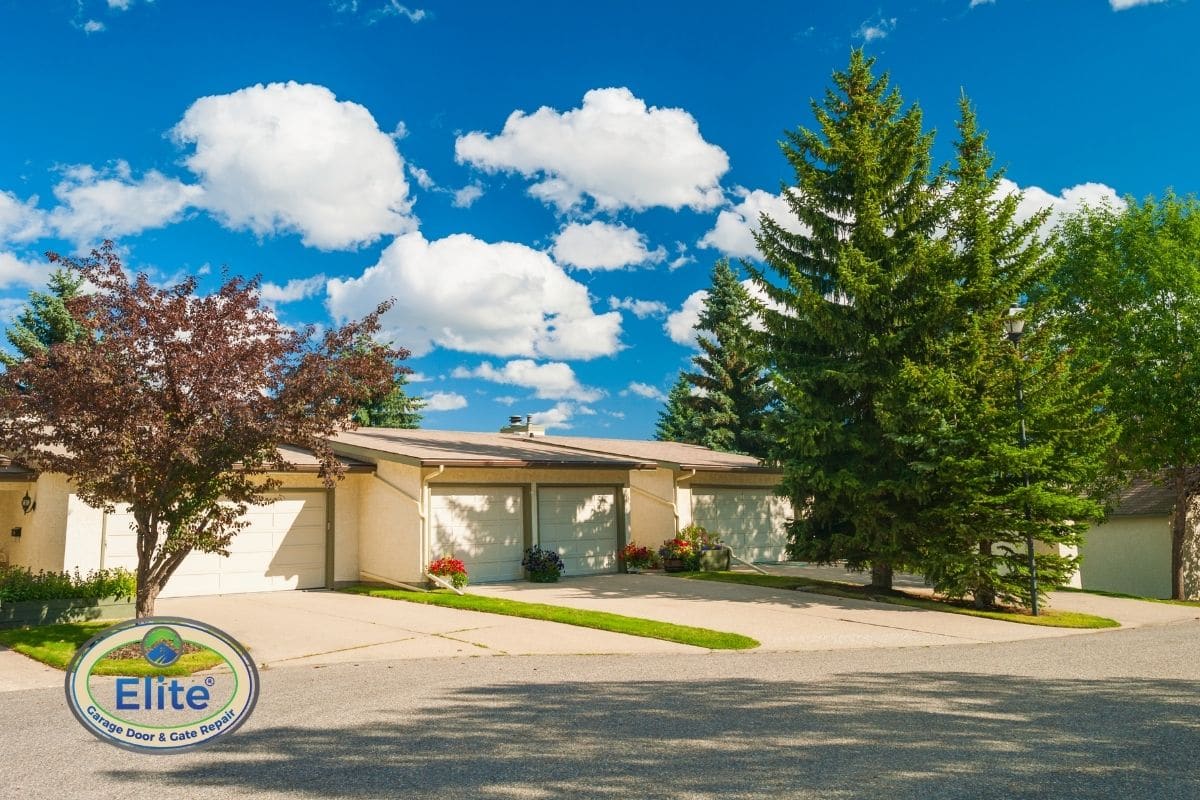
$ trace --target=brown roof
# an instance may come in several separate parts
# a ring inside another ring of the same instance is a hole
[[[1140,478],[1134,480],[1128,487],[1119,493],[1112,516],[1129,516],[1170,514],[1175,504],[1175,496],[1171,487],[1146,478]]]
[[[684,469],[706,471],[778,472],[778,470],[763,465],[759,459],[746,455],[716,451],[701,446],[673,442],[562,436],[546,436],[539,439],[549,444],[571,449],[606,453],[652,461],[659,464]]]
[[[285,461],[293,467],[296,472],[317,472],[320,465],[319,461],[312,452],[306,449],[288,445],[278,447],[278,451]],[[339,454],[338,459],[347,472],[373,472],[375,468],[373,464]]]
[[[329,439],[336,449],[354,448],[350,451],[362,456],[361,449],[396,456],[423,466],[508,467],[540,467],[642,469],[655,467],[654,461],[633,456],[590,451],[585,452],[547,443],[543,437],[534,438],[495,433],[383,428],[360,428],[353,431],[343,432]]]

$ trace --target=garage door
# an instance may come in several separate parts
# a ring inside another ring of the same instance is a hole
[[[464,561],[471,582],[517,580],[522,577],[521,562],[524,550],[524,517],[521,487],[491,487],[479,488],[438,486],[431,489],[430,525],[431,533],[431,558],[451,555]]]
[[[250,524],[234,537],[229,547],[229,557],[193,551],[183,562],[162,591],[163,597],[324,588],[326,556],[326,492],[282,492],[280,500],[267,505],[251,507],[244,518]],[[136,535],[131,529],[132,516],[127,513],[113,513],[106,517],[103,566],[136,569]]]
[[[790,514],[788,501],[769,490],[694,487],[692,491],[692,515],[695,523],[720,536],[739,558],[753,562],[775,562],[787,560],[787,545],[786,522]]]
[[[613,572],[617,571],[617,555],[619,536],[615,490],[610,487],[538,487],[538,536],[542,548],[557,551],[565,563],[565,574],[569,576]]]

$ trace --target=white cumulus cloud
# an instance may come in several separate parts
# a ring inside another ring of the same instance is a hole
[[[874,19],[868,19],[861,24],[854,34],[856,38],[860,38],[867,43],[885,38],[893,32],[896,26],[897,18],[893,17],[887,18],[880,16]]]
[[[703,307],[704,302],[708,295],[707,290],[698,290],[687,297],[679,309],[669,314],[664,324],[664,329],[671,340],[679,344],[695,346],[696,330]]]
[[[339,100],[324,86],[287,82],[253,86],[228,94],[199,98],[171,132],[177,142],[195,147],[184,162],[200,179],[205,191],[203,205],[231,229],[247,229],[259,235],[298,232],[304,244],[324,250],[347,249],[372,242],[386,234],[400,234],[416,228],[402,159],[391,136],[380,130],[370,112],[359,104]]]
[[[52,268],[46,262],[28,260],[9,252],[0,251],[0,288],[7,288],[15,286],[22,286],[43,288]]]
[[[1150,5],[1165,2],[1165,0],[1110,0],[1110,7],[1116,12],[1121,11],[1140,6]]]
[[[1024,194],[1017,208],[1016,216],[1019,221],[1027,220],[1042,209],[1050,209],[1050,214],[1042,229],[1044,234],[1061,221],[1063,217],[1076,211],[1085,206],[1092,207],[1107,206],[1115,210],[1123,208],[1124,204],[1116,190],[1102,183],[1088,182],[1063,189],[1059,194],[1055,195],[1038,186],[1021,187],[1011,180],[1002,179],[997,193],[1005,195],[1020,192]]]
[[[613,270],[636,265],[661,263],[666,257],[666,250],[661,246],[652,251],[648,250],[645,236],[635,229],[619,224],[594,221],[585,224],[576,222],[569,223],[557,235],[550,253],[560,263],[590,270]]]
[[[292,279],[282,286],[272,282],[264,282],[261,287],[260,294],[263,300],[269,303],[280,304],[295,302],[317,295],[324,289],[326,284],[326,275],[319,274],[311,277]]]
[[[664,401],[667,399],[665,394],[658,388],[646,383],[634,381],[629,383],[626,389],[621,392],[622,396],[634,395],[653,400],[660,401]]]
[[[85,165],[68,168],[52,191],[60,204],[49,213],[50,224],[60,235],[81,245],[94,242],[100,238],[116,238],[159,227],[178,220],[190,206],[199,203],[204,193],[199,186],[185,184],[152,169],[139,179],[135,179],[128,162],[118,161],[112,167],[100,170]]]
[[[454,191],[452,201],[452,205],[457,208],[470,208],[484,193],[484,189],[478,183],[472,183]]]
[[[401,235],[384,250],[378,262],[356,278],[328,282],[328,304],[333,315],[341,319],[362,317],[383,298],[395,298],[395,304],[382,321],[390,338],[419,357],[437,346],[455,350],[500,356],[559,359],[587,359],[612,354],[620,350],[621,316],[618,312],[595,313],[586,287],[569,277],[548,255],[516,242],[487,243],[468,234],[457,234],[430,242],[417,232]]]
[[[570,422],[577,410],[575,404],[568,402],[560,402],[549,409],[531,414],[532,424],[545,426],[548,430],[556,428],[565,430],[573,427]]]
[[[669,310],[666,304],[659,301],[642,300],[629,297],[621,298],[610,296],[609,301],[609,307],[614,310],[627,310],[634,314],[637,318],[642,319],[653,316],[665,316]]]
[[[516,172],[535,181],[529,191],[534,196],[563,210],[578,206],[589,196],[597,209],[610,211],[625,208],[640,210],[651,207],[710,209],[724,202],[718,183],[729,167],[729,159],[722,149],[704,140],[694,117],[683,109],[651,107],[626,88],[602,88],[586,92],[581,107],[563,112],[545,106],[530,114],[517,110],[510,115],[500,133],[493,136],[477,131],[458,137],[455,148],[457,160],[488,172]]]
[[[745,258],[758,258],[754,237],[760,227],[760,215],[765,214],[777,224],[792,232],[801,232],[806,230],[792,213],[784,197],[761,190],[749,190],[738,186],[733,192],[740,200],[733,207],[721,210],[713,227],[697,243],[699,247],[715,249],[727,256]]]
[[[453,378],[479,378],[493,382],[533,389],[537,398],[560,400],[566,399],[584,402],[592,402],[604,396],[604,391],[582,385],[570,365],[560,362],[538,363],[531,360],[524,359],[510,361],[498,369],[486,361],[474,369],[459,367],[454,370]]]
[[[38,198],[35,196],[23,201],[12,192],[0,191],[0,243],[7,242],[21,243],[31,241],[44,235],[46,231],[46,214],[38,208]]]
[[[433,392],[422,397],[423,405],[421,411],[426,412],[435,412],[450,411],[465,408],[468,404],[466,398],[460,394],[451,392]]]

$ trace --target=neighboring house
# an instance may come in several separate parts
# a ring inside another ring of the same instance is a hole
[[[1092,527],[1084,536],[1084,544],[1078,549],[1081,559],[1076,584],[1084,589],[1117,592],[1157,598],[1171,597],[1171,540],[1170,517],[1174,502],[1172,488],[1145,479],[1136,481],[1119,495],[1114,511],[1105,523]]]
[[[423,567],[439,555],[452,554],[464,560],[474,582],[520,579],[523,550],[535,543],[561,553],[569,576],[618,571],[618,550],[630,540],[655,547],[693,520],[722,535],[739,557],[757,561],[783,561],[790,506],[772,493],[780,473],[762,467],[756,459],[671,443],[545,436],[541,428],[526,423],[495,434],[441,431],[362,428],[331,439],[346,468],[346,477],[330,490],[322,486],[312,453],[289,447],[285,456],[295,469],[277,475],[283,482],[278,501],[248,511],[249,526],[233,539],[229,557],[192,553],[164,588],[163,597],[328,587],[361,579],[409,583],[423,581]],[[18,465],[0,463],[0,532],[0,561],[46,570],[136,567],[135,538],[127,512],[107,514],[80,501],[63,474],[33,472]],[[20,500],[27,495],[32,508],[24,513]]]

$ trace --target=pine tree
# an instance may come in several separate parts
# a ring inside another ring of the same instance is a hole
[[[420,410],[424,404],[420,398],[411,397],[406,393],[407,379],[403,370],[398,376],[391,390],[383,396],[356,410],[352,417],[356,425],[371,427],[400,428],[414,429],[419,427],[422,417]]]
[[[1001,172],[992,170],[993,160],[969,103],[962,98],[956,165],[952,168],[947,236],[956,246],[933,296],[943,297],[943,330],[925,363],[907,360],[880,404],[884,429],[910,468],[912,499],[906,519],[922,542],[921,570],[936,591],[956,599],[970,595],[978,607],[992,607],[998,601],[1030,604],[1032,597],[1025,538],[1034,541],[1041,589],[1063,584],[1076,566],[1068,548],[1078,545],[1087,521],[1097,519],[1103,507],[1092,498],[1104,492],[1098,478],[1114,433],[1111,417],[1099,412],[1104,400],[1072,371],[1064,350],[1056,345],[1058,322],[1044,303],[1025,309],[1026,332],[1018,349],[1003,334],[1010,303],[1046,278],[1050,263],[1037,232],[1047,213],[1017,221],[1018,195],[1000,195]],[[1022,426],[1027,434],[1025,448],[1020,435]]]
[[[712,449],[764,456],[766,449],[764,419],[771,404],[770,385],[760,350],[755,343],[751,323],[755,310],[751,296],[725,258],[714,265],[710,287],[700,315],[698,343],[702,353],[692,359],[697,372],[684,373],[683,377],[693,390],[688,401],[695,410],[701,444]]]
[[[696,411],[691,402],[691,386],[682,372],[669,392],[664,408],[660,412],[656,427],[655,438],[660,441],[668,441],[692,444],[701,444],[701,434]]]
[[[46,292],[31,292],[26,306],[6,331],[6,338],[16,353],[0,353],[0,360],[7,366],[46,350],[54,344],[77,341],[83,334],[83,330],[68,311],[66,303],[79,295],[84,281],[78,274],[66,269],[57,269],[50,274]]]
[[[911,499],[894,485],[907,468],[887,442],[877,414],[876,401],[896,375],[906,356],[919,360],[938,332],[919,323],[927,311],[922,287],[928,272],[944,262],[947,248],[934,235],[943,220],[942,179],[930,172],[932,135],[923,131],[921,111],[914,105],[905,109],[899,92],[889,88],[889,77],[872,74],[873,61],[856,49],[845,72],[836,72],[823,100],[811,103],[819,129],[788,132],[781,148],[795,175],[795,187],[784,187],[784,198],[805,230],[795,234],[764,215],[756,241],[766,268],[747,267],[772,306],[763,310],[765,344],[781,406],[770,431],[784,472],[783,487],[800,513],[791,530],[794,555],[814,561],[845,560],[850,568],[871,567],[874,586],[890,587],[892,569],[919,561],[919,544],[907,536],[912,527],[895,524]]]

